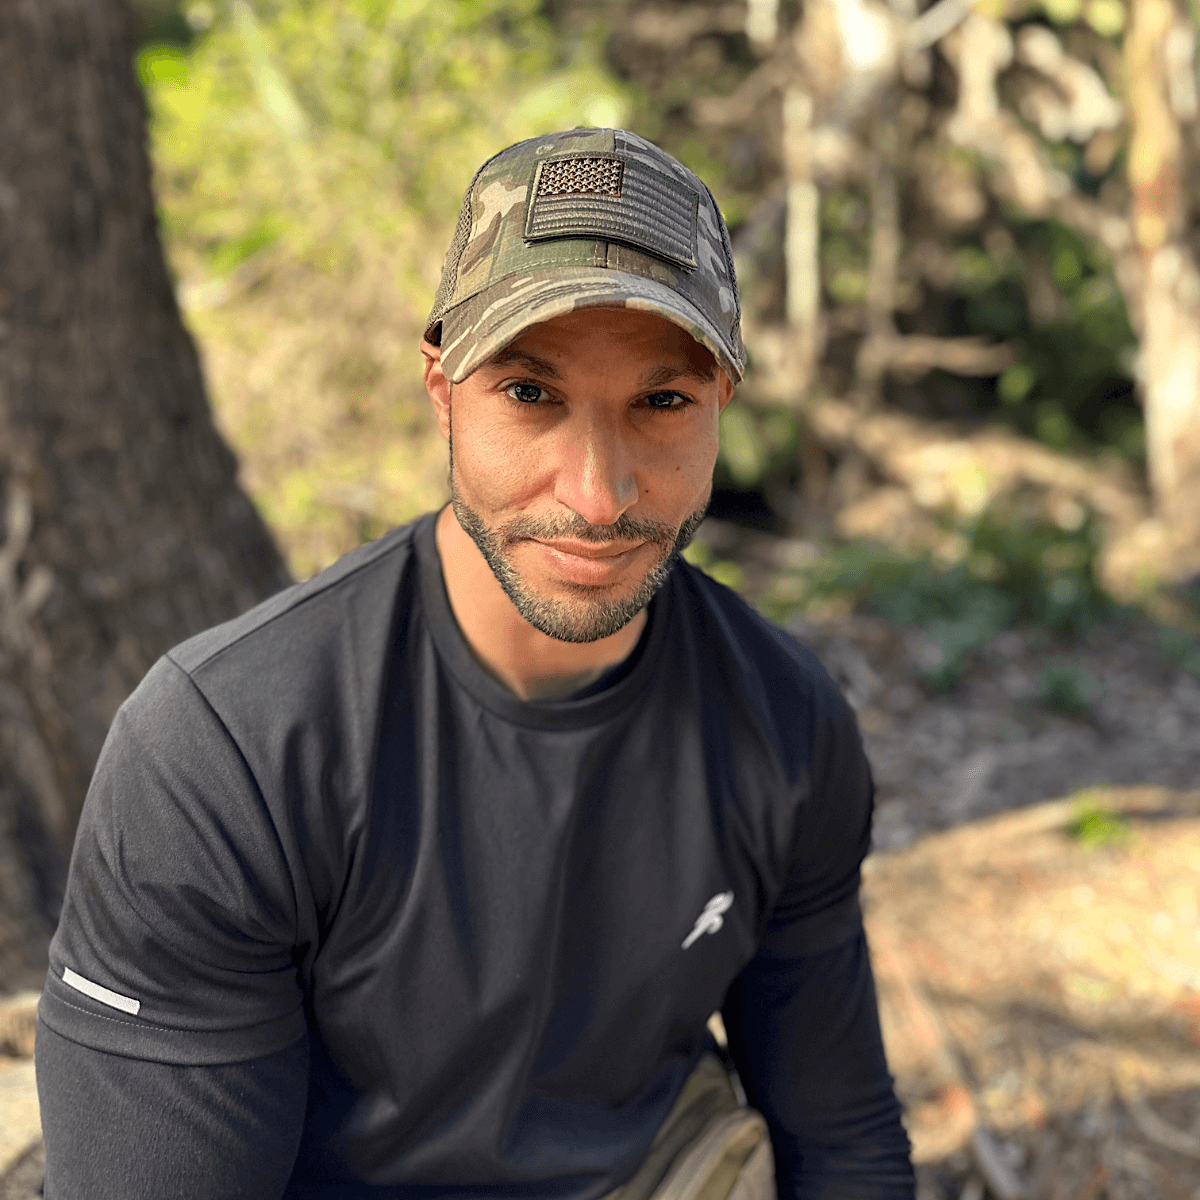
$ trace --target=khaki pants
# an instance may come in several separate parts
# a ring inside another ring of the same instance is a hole
[[[632,1179],[602,1200],[776,1200],[773,1157],[765,1119],[756,1111],[738,1104],[729,1076],[717,1056],[706,1053],[693,1071],[657,1134],[647,1158]]]

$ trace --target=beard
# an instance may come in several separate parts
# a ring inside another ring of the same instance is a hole
[[[636,520],[624,514],[612,525],[593,525],[574,512],[543,518],[521,516],[493,529],[461,498],[451,465],[451,505],[460,525],[476,544],[510,601],[529,624],[548,636],[568,643],[590,643],[617,633],[645,608],[667,577],[678,555],[686,548],[705,516],[708,500],[679,526],[652,520]],[[516,544],[529,539],[545,540],[568,539],[596,543],[642,541],[656,549],[656,559],[634,591],[622,598],[610,599],[597,594],[598,589],[565,581],[561,585],[571,594],[569,598],[555,598],[535,593],[513,564],[511,554]]]

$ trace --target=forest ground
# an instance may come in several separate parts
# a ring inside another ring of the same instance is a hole
[[[927,837],[904,850],[879,852],[868,860],[864,899],[889,1057],[907,1113],[922,1200],[991,1196],[1008,1200],[1181,1200],[1200,1196],[1200,942],[1197,937],[1196,865],[1200,858],[1200,793],[1150,787],[1096,790],[1091,798],[1117,817],[1123,835],[1111,845],[1088,844],[1070,832],[1079,807],[1072,799],[1041,804]]]
[[[786,620],[787,629],[816,653],[854,706],[878,788],[873,850],[865,869],[864,902],[889,1056],[913,1141],[921,1200],[1198,1200],[1200,1186],[1200,680],[1168,652],[1153,621],[1129,609],[1072,640],[1031,625],[1003,631],[968,661],[959,685],[941,693],[924,680],[930,646],[921,632],[862,615]],[[781,562],[806,557],[806,547],[712,523],[699,535],[741,570],[747,595],[765,594]],[[1048,705],[1040,686],[1049,664],[1063,665],[1087,686],[1075,714]]]
[[[865,616],[791,620],[789,629],[818,654],[855,707],[877,783],[876,843],[865,872],[864,899],[889,1054],[913,1139],[922,1200],[1081,1200],[1200,1197],[1200,790],[1200,682],[1163,648],[1150,620],[1125,612],[1070,643],[1036,627],[1008,629],[972,658],[956,688],[938,693],[921,676],[928,649],[919,633]],[[0,1200],[30,1200],[41,1186],[28,993],[0,1026]],[[790,548],[783,541],[710,523],[700,534],[743,570],[745,592],[754,597]],[[1091,690],[1077,715],[1048,707],[1037,683],[1050,662],[1070,662]],[[0,928],[10,987],[36,987],[45,944],[17,946],[18,930]]]
[[[799,616],[784,620],[785,628],[816,653],[855,708],[877,787],[874,845],[877,850],[901,847],[934,830],[1100,786],[1158,786],[1177,789],[1200,788],[1200,675],[1188,670],[1164,645],[1159,625],[1133,608],[1116,611],[1075,639],[1029,624],[1001,631],[968,659],[959,684],[942,692],[926,682],[923,670],[932,648],[923,632],[857,613],[820,620]],[[808,546],[708,521],[698,534],[742,571],[741,591],[753,601],[767,591],[780,565]],[[1048,668],[1073,681],[1057,706],[1043,691]]]

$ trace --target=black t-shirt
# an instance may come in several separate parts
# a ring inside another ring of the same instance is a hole
[[[632,1175],[708,1037],[705,1018],[722,1004],[747,1093],[769,1118],[783,1181],[812,1168],[836,1176],[838,1153],[877,1162],[876,1194],[901,1195],[911,1186],[898,1110],[883,1065],[858,906],[859,865],[868,845],[872,787],[852,714],[815,657],[722,586],[680,561],[653,602],[637,653],[603,685],[561,702],[523,702],[483,671],[459,632],[446,598],[430,515],[349,555],[327,571],[167,654],[116,716],[85,803],[40,1013],[53,1038],[39,1058],[51,1198],[56,1153],[78,1189],[83,1169],[53,1143],[97,1119],[64,1082],[66,1044],[93,1053],[80,1077],[145,1078],[148,1095],[164,1087],[186,1119],[200,1084],[231,1077],[229,1096],[253,1092],[232,1065],[300,1062],[286,1086],[302,1092],[284,1169],[285,1196],[517,1196],[593,1200]],[[819,1154],[820,1053],[835,1091],[848,1079],[860,1145]],[[824,983],[796,965],[838,966],[851,1034],[804,1024]]]

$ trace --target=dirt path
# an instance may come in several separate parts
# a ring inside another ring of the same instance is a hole
[[[908,848],[878,853],[868,860],[864,897],[890,1060],[906,1109],[924,1200],[951,1200],[988,1193],[1006,1200],[1158,1200],[1200,1197],[1200,791],[1137,788],[1096,791],[1092,803],[1119,816],[1107,826],[1108,845],[1088,846],[1068,830],[1080,807],[1070,800],[1035,806],[922,839]]]

